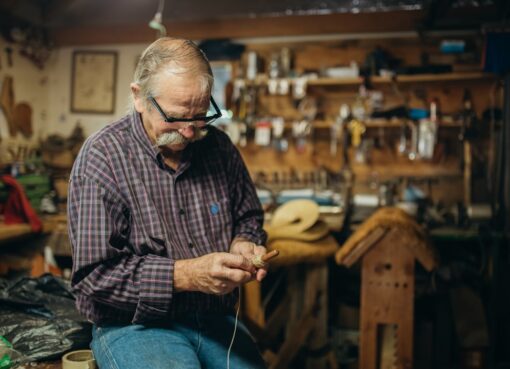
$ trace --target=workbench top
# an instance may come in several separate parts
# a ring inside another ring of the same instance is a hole
[[[0,223],[0,246],[10,241],[19,239],[28,236],[37,235],[37,233],[34,233],[28,223],[18,224],[9,224],[11,225],[4,224],[2,219]],[[58,214],[54,215],[47,215],[40,218],[43,224],[43,228],[40,234],[45,234],[50,233],[55,230],[58,224],[66,221],[66,214]]]

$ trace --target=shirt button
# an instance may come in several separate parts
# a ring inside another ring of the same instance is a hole
[[[185,210],[182,208],[179,209],[179,214],[180,216],[184,216],[185,214]]]
[[[194,247],[193,243],[189,242],[188,244],[189,248],[193,248]]]

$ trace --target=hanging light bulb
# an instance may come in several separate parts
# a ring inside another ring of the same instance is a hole
[[[166,29],[162,22],[162,17],[164,6],[164,0],[159,0],[158,10],[157,11],[154,17],[149,23],[149,27],[158,31],[159,31],[159,37],[163,37],[166,36]]]

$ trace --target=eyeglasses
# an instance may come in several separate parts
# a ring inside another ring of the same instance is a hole
[[[215,101],[211,95],[210,101],[214,109],[214,114],[209,116],[199,116],[191,118],[176,118],[167,116],[159,105],[153,97],[149,95],[149,100],[152,104],[158,111],[161,115],[166,123],[176,123],[180,122],[189,123],[194,123],[198,125],[196,126],[201,126],[206,125],[211,123],[222,116],[222,114]]]

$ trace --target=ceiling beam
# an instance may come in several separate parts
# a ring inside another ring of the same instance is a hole
[[[395,11],[384,13],[366,13],[354,14],[350,13],[321,15],[271,17],[243,18],[202,21],[176,22],[165,22],[168,35],[198,40],[203,39],[238,38],[311,35],[350,33],[360,33],[413,31],[422,19],[422,11]],[[154,41],[157,34],[145,24],[134,25],[62,28],[52,29],[52,38],[57,46],[110,44],[123,43],[141,43]]]

